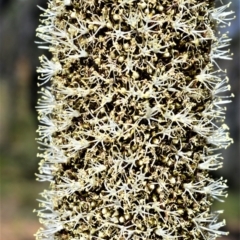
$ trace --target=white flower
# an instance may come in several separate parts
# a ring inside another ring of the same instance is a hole
[[[60,63],[59,62],[55,62],[48,60],[45,56],[41,56],[43,57],[40,57],[40,61],[42,65],[43,66],[39,68],[38,67],[37,72],[41,74],[38,78],[40,81],[44,81],[40,84],[37,85],[40,86],[48,82],[51,78],[62,70],[62,67]]]
[[[227,22],[234,19],[235,17],[236,16],[229,18],[228,17],[228,16],[233,14],[235,12],[231,11],[228,11],[230,12],[224,11],[230,6],[231,2],[227,4],[217,8],[214,8],[214,9],[210,11],[210,14],[212,18],[220,23],[223,23],[223,25],[227,25],[227,23],[230,27],[230,21],[228,24]]]

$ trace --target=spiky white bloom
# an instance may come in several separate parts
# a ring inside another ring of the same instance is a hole
[[[37,69],[40,87],[50,82],[50,86],[42,87],[37,109],[40,125],[37,131],[40,154],[39,173],[35,175],[39,181],[49,181],[50,189],[43,192],[37,212],[43,226],[36,234],[37,240],[66,239],[72,240],[105,239],[127,239],[131,240],[148,239],[189,240],[196,239],[213,240],[226,233],[218,229],[226,224],[217,220],[221,211],[211,213],[210,208],[213,198],[221,202],[226,195],[226,181],[221,178],[216,180],[211,177],[210,171],[219,169],[223,164],[221,154],[213,151],[228,147],[232,141],[228,135],[228,127],[224,123],[226,106],[232,96],[223,96],[230,88],[226,74],[217,63],[217,59],[232,59],[229,50],[230,40],[226,33],[214,33],[215,23],[221,27],[228,26],[233,18],[228,8],[229,4],[215,8],[213,0],[180,0],[176,2],[170,1],[142,0],[101,0],[97,3],[93,0],[82,1],[70,0],[49,0],[47,11],[41,8],[43,20],[37,30],[37,36],[45,42],[39,42],[41,48],[48,49],[52,54],[52,58],[40,57],[41,66]]]

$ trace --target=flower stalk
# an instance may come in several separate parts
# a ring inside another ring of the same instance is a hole
[[[215,28],[228,26],[233,18],[232,12],[228,10],[230,3],[216,8],[213,0],[143,0],[139,1],[135,0],[49,0],[47,9],[43,11],[41,22],[36,35],[44,41],[39,43],[41,48],[47,49],[52,55],[50,60],[45,56],[40,57],[41,66],[36,70],[39,74],[39,84],[42,88],[37,108],[39,121],[38,136],[40,162],[37,176],[39,181],[46,181],[50,183],[49,189],[41,192],[40,208],[37,212],[42,226],[35,235],[38,240],[62,239],[81,240],[165,239],[188,240],[196,239],[213,240],[226,233],[219,229],[225,225],[225,221],[219,221],[218,216],[223,211],[211,212],[213,200],[223,201],[227,194],[226,180],[212,178],[211,171],[221,168],[223,164],[221,154],[215,151],[229,146],[232,142],[225,122],[225,104],[231,102],[231,96],[224,95],[230,88],[226,74],[217,63],[217,59],[231,60],[231,55],[227,48],[231,42],[226,33],[216,33]]]

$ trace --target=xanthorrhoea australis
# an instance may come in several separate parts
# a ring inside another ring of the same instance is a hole
[[[228,127],[224,124],[225,106],[231,96],[223,96],[224,92],[229,90],[228,79],[217,63],[217,59],[230,59],[228,48],[230,40],[225,33],[217,34],[215,30],[218,24],[223,27],[229,24],[232,12],[228,10],[229,4],[216,8],[213,0],[98,0],[49,0],[47,9],[43,11],[41,23],[37,30],[37,36],[44,40],[41,47],[49,50],[52,55],[51,60],[44,56],[40,57],[41,67],[38,68],[40,86],[50,81],[50,86],[46,86],[41,90],[42,96],[39,100],[38,109],[40,125],[38,129],[41,159],[38,177],[39,181],[50,181],[50,188],[41,193],[43,200],[39,200],[41,209],[37,211],[44,228],[40,228],[36,235],[36,239],[77,239],[81,240],[100,239],[178,239],[187,240],[197,239],[212,240],[226,233],[218,229],[225,225],[225,221],[218,221],[218,216],[222,211],[211,212],[210,208],[214,199],[221,201],[226,195],[226,181],[222,179],[214,179],[211,175],[211,171],[222,167],[222,157],[216,150],[227,147],[232,141],[228,136]]]

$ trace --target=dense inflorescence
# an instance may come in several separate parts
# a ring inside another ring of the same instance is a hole
[[[225,225],[224,221],[217,222],[221,211],[211,212],[210,208],[214,199],[221,201],[226,195],[226,181],[222,179],[213,179],[210,171],[219,169],[222,165],[222,157],[216,150],[227,147],[232,141],[228,136],[228,128],[224,122],[225,109],[224,104],[230,102],[229,97],[221,94],[230,89],[225,72],[217,64],[216,59],[231,59],[229,52],[226,48],[229,44],[230,40],[225,33],[217,34],[215,30],[217,24],[223,27],[230,23],[232,11],[226,12],[229,4],[216,8],[213,0],[53,0],[49,0],[47,9],[43,11],[41,23],[37,30],[37,36],[45,41],[39,45],[52,53],[50,61],[45,55],[40,57],[41,67],[38,68],[40,86],[47,85],[41,89],[42,96],[37,107],[40,122],[38,142],[41,150],[38,155],[41,159],[38,177],[39,181],[50,181],[50,189],[43,192],[38,213],[44,228],[40,228],[36,235],[37,239],[108,240],[145,240],[149,239],[212,240],[226,233],[218,229]]]

